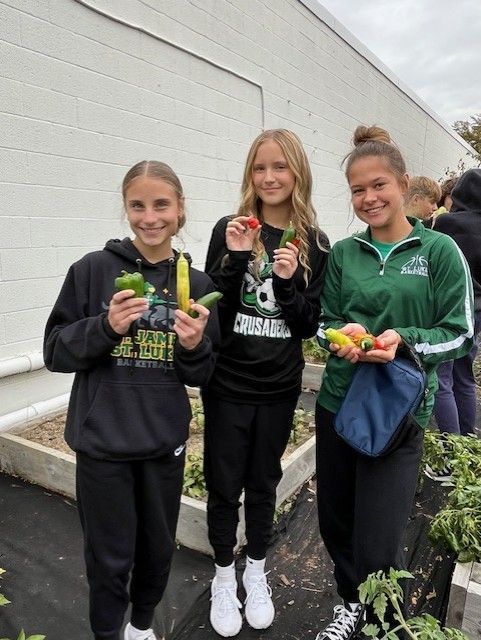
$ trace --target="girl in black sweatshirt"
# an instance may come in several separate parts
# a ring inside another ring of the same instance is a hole
[[[240,494],[244,488],[247,546],[247,559],[243,582],[246,591],[245,612],[250,627],[261,629],[269,627],[275,614],[265,574],[265,557],[271,533],[276,497],[276,488],[282,476],[281,459],[290,435],[294,412],[300,392],[303,365],[302,340],[316,333],[320,308],[319,300],[327,257],[328,239],[319,229],[311,200],[312,177],[306,154],[298,137],[288,130],[271,130],[263,133],[253,142],[247,158],[242,187],[242,199],[237,215],[220,219],[213,231],[206,262],[206,270],[224,296],[219,305],[222,339],[218,361],[209,385],[203,391],[205,418],[205,476],[209,493],[208,504],[209,537],[215,553],[216,574],[212,584],[211,624],[223,637],[236,636],[242,625],[234,563]],[[292,225],[297,234],[284,248],[278,248],[285,229]]]
[[[199,316],[195,319],[177,308],[176,269],[178,255],[172,248],[171,239],[185,223],[183,190],[177,175],[166,164],[145,160],[130,169],[123,180],[123,201],[134,239],[110,240],[102,251],[90,253],[71,266],[47,324],[44,345],[45,365],[54,372],[75,372],[66,425],[66,441],[77,454],[77,501],[85,542],[85,556],[90,592],[90,623],[96,640],[118,640],[129,598],[127,585],[130,580],[131,619],[124,631],[124,640],[156,640],[151,626],[155,607],[161,599],[168,579],[182,490],[185,447],[192,412],[184,385],[205,385],[213,370],[218,333],[217,312],[192,303]],[[136,297],[132,289],[114,292],[114,280],[123,271],[141,271],[148,284],[148,297]],[[191,297],[195,299],[215,289],[208,275],[190,268]]]

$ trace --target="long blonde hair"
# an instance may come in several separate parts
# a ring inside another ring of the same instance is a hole
[[[321,250],[325,250],[320,243],[320,230],[317,220],[317,215],[312,202],[312,175],[308,159],[301,141],[296,134],[289,130],[283,129],[272,129],[262,132],[253,142],[247,156],[241,188],[241,199],[237,215],[254,216],[262,223],[262,202],[255,192],[253,180],[253,165],[259,147],[268,140],[273,140],[280,146],[286,159],[288,165],[295,177],[295,183],[291,198],[291,208],[290,219],[300,242],[299,247],[299,261],[304,270],[304,278],[307,286],[311,272],[308,256],[309,246],[309,232],[312,228],[316,235],[316,242]],[[258,275],[259,266],[265,249],[259,236],[253,246],[254,262],[254,273]]]

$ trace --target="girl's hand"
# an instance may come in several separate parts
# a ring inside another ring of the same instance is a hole
[[[359,361],[364,353],[360,348],[353,344],[341,346],[333,343],[330,343],[329,347],[332,353],[338,357],[343,358],[354,364]],[[366,329],[361,325],[357,323],[349,323],[338,330],[348,336],[352,336],[363,333],[366,333]]]
[[[279,277],[285,279],[291,279],[293,276],[298,266],[298,261],[299,249],[295,244],[288,241],[285,248],[279,248],[274,250],[274,255],[273,272]]]
[[[256,228],[252,228],[249,225],[249,220],[255,219],[251,216],[238,216],[228,222],[226,229],[226,245],[229,250],[234,251],[252,251],[254,240],[259,235],[261,228],[260,223]]]
[[[126,334],[132,322],[140,318],[149,307],[148,299],[135,297],[135,292],[130,289],[126,289],[118,292],[114,294],[109,304],[109,309],[107,319],[113,330],[120,335]]]
[[[363,325],[361,325],[358,323],[347,323],[343,328],[339,329],[341,332],[348,336],[355,336],[355,335],[367,333],[367,332]]]
[[[359,359],[360,361],[376,363],[384,363],[392,361],[395,357],[398,346],[403,342],[401,337],[395,330],[389,329],[377,336],[377,340],[382,346],[382,348],[374,349],[366,352],[362,352],[362,355]]]
[[[174,330],[178,337],[180,343],[186,350],[193,350],[199,345],[202,340],[205,327],[207,323],[210,312],[206,307],[195,303],[192,298],[190,302],[192,309],[200,315],[196,318],[193,318],[188,314],[178,309],[175,312],[175,317]]]

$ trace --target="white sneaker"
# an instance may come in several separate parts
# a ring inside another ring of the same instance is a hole
[[[266,573],[254,574],[245,571],[243,575],[243,584],[246,592],[245,609],[245,613],[248,624],[255,629],[266,629],[272,624],[275,614],[275,609],[272,600],[272,590],[267,582]]]
[[[344,603],[343,605],[338,605],[334,607],[334,619],[327,627],[316,636],[316,640],[349,640],[356,635],[364,619],[364,609],[361,604],[351,605],[347,608]]]
[[[152,629],[143,630],[139,630],[132,626],[130,622],[126,626],[124,632],[124,640],[157,640],[157,637]]]
[[[218,584],[217,576],[212,580],[211,591],[211,597],[210,620],[212,626],[217,633],[224,637],[231,637],[235,636],[240,632],[242,625],[242,617],[240,611],[241,603],[237,597],[237,582],[235,581],[228,583]]]

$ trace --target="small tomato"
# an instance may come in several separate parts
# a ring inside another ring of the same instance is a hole
[[[259,220],[255,217],[250,217],[247,222],[248,227],[253,230],[257,229],[260,225],[260,224]]]

